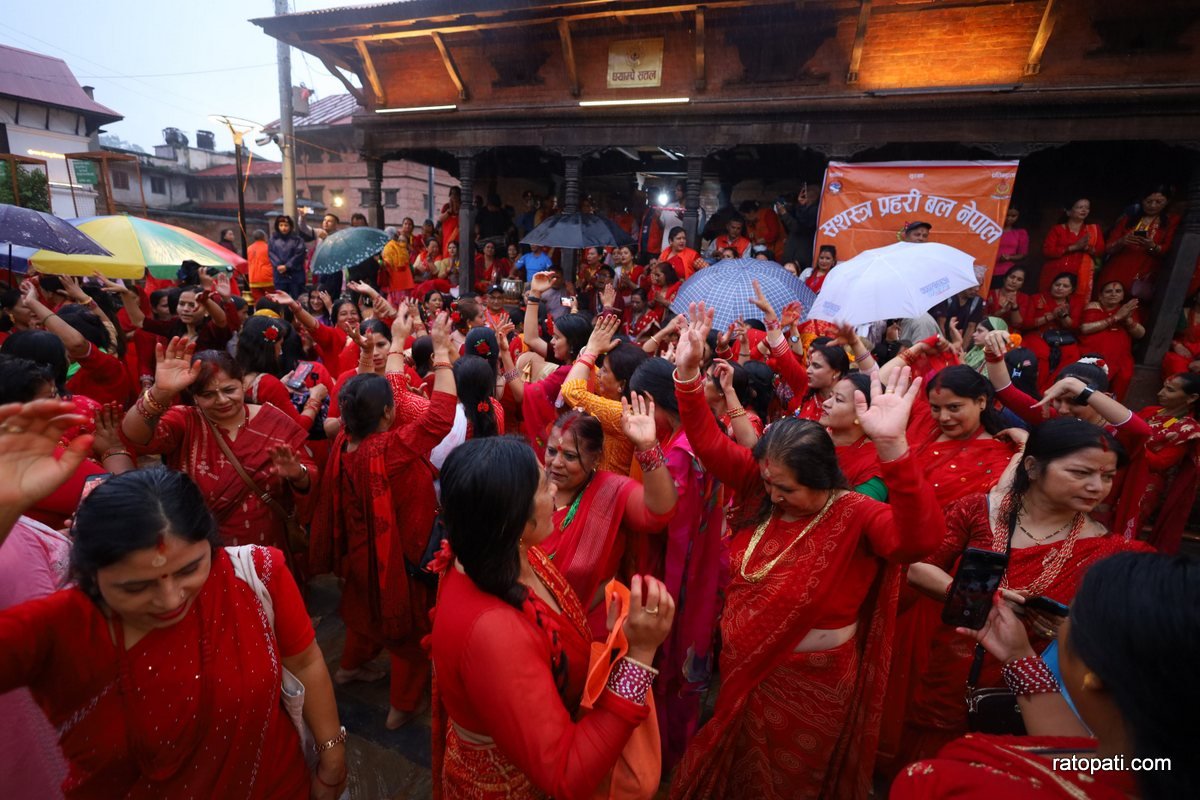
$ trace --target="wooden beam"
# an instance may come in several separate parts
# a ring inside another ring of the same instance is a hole
[[[1037,75],[1040,71],[1041,61],[1047,44],[1051,36],[1057,17],[1055,0],[1046,0],[1043,14],[1036,34],[1030,49],[1024,69],[1024,75]]]
[[[464,101],[468,99],[468,91],[451,54],[446,45],[440,32],[435,31],[430,34],[440,54],[444,65],[451,79],[454,83],[458,91],[459,99]]]
[[[580,86],[574,50],[568,20],[559,18],[557,25],[562,46],[564,61],[566,65],[570,92],[573,97],[580,97]]]
[[[854,84],[858,82],[858,74],[868,28],[871,12],[872,0],[861,0],[858,19],[846,81],[847,84]]]
[[[330,74],[337,78],[360,105],[366,107],[370,105],[362,89],[353,85],[345,75],[339,65],[342,60],[328,48],[311,42],[309,48],[312,53],[317,56]],[[355,72],[362,82],[363,76]]]
[[[372,92],[376,106],[387,106],[386,95],[366,43],[361,40],[355,41],[355,46],[363,63],[365,74]]]
[[[696,8],[695,15],[694,42],[695,52],[695,87],[697,91],[702,92],[706,90],[705,14],[705,10],[703,6]]]

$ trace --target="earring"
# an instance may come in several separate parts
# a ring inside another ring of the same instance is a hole
[[[855,418],[853,422],[854,427],[855,426],[859,426],[861,424],[859,419]]]

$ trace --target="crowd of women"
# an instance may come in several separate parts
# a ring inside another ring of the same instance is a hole
[[[388,729],[431,715],[434,795],[449,798],[568,797],[777,798],[944,797],[1009,793],[1032,797],[1195,797],[1197,734],[1177,709],[1200,706],[1191,676],[1200,640],[1200,566],[1177,551],[1197,484],[1200,377],[1187,363],[1167,374],[1155,405],[1134,412],[1122,404],[1121,365],[1103,345],[1140,329],[1135,307],[1101,278],[1097,303],[1075,301],[1076,272],[1051,281],[1045,305],[1019,297],[1017,258],[966,342],[956,326],[914,342],[897,337],[898,324],[871,342],[846,325],[801,338],[797,307],[775,308],[757,291],[758,318],[718,331],[703,303],[673,317],[668,307],[691,263],[671,248],[651,264],[628,248],[590,252],[566,305],[561,272],[534,271],[521,310],[492,284],[469,296],[352,281],[336,300],[319,287],[263,293],[251,305],[203,270],[159,295],[132,283],[44,276],[5,296],[0,368],[0,630],[0,709],[22,735],[0,754],[0,775],[15,797],[340,797],[350,777],[333,684],[389,679]],[[961,561],[978,550],[1004,557],[995,597],[983,596],[979,630],[942,623]],[[331,675],[303,602],[306,580],[329,572],[339,577],[346,639]],[[1171,758],[1169,772],[1054,770],[1052,758]],[[1148,257],[1165,225],[1138,235],[1137,221],[1118,241]],[[1007,714],[984,714],[963,689],[1008,696]],[[804,279],[821,281],[837,261],[825,250]],[[483,267],[504,275],[495,253],[483,251]],[[1050,329],[1080,331],[1074,349]],[[729,250],[738,251],[741,230],[729,223]]]

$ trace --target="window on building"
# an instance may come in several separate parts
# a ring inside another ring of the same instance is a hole
[[[216,201],[223,201],[225,193],[224,186],[220,184],[213,185],[213,196]]]
[[[397,196],[399,191],[395,189],[387,189],[383,191],[385,207],[394,208],[398,206]]]
[[[267,190],[264,185],[258,184],[255,188],[256,197],[259,202],[265,202],[267,199]]]
[[[368,189],[359,189],[360,195],[360,200],[359,205],[362,207],[367,207],[373,204],[372,192]]]
[[[324,203],[324,185],[308,185],[308,197],[315,203]]]
[[[421,207],[423,211],[427,210],[429,206],[429,195],[426,193],[422,193]]]
[[[111,174],[113,188],[117,190],[128,190],[130,187],[129,176],[126,172],[114,170]]]
[[[200,191],[198,186],[195,181],[189,180],[186,183],[186,195],[189,200],[196,200],[200,198]]]
[[[152,194],[166,195],[166,183],[165,179],[161,177],[151,176],[150,179],[150,186]]]

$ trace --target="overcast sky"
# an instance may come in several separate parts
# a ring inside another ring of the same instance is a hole
[[[214,131],[218,149],[233,149],[231,134],[207,118],[209,114],[228,114],[265,124],[279,118],[276,42],[247,20],[275,13],[273,0],[190,0],[183,2],[132,0],[99,3],[95,0],[10,0],[0,18],[0,43],[65,59],[81,84],[95,86],[95,100],[124,115],[124,120],[103,129],[149,151],[162,141],[162,128],[175,126],[185,132],[194,146],[196,129]],[[292,83],[317,89],[317,98],[345,92],[343,85],[328,73],[318,59],[292,49]],[[363,4],[362,0],[291,0],[291,10],[300,11]],[[272,145],[255,151],[276,160],[280,151]]]

